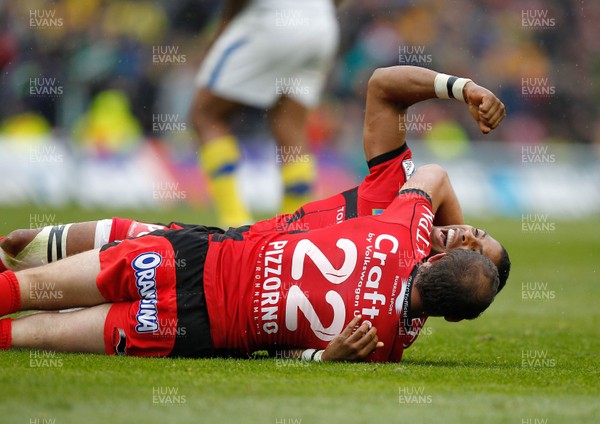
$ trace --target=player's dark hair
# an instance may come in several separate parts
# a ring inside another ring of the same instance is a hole
[[[473,319],[479,316],[492,302],[499,286],[498,270],[492,261],[479,253],[462,249],[455,249],[428,267],[419,271],[419,277],[415,283],[415,288],[419,291],[424,311],[427,315],[448,317],[454,319]]]
[[[498,268],[499,280],[498,292],[500,292],[505,285],[509,276],[511,264],[507,250],[502,246],[502,250],[500,259],[499,263],[497,267]]]

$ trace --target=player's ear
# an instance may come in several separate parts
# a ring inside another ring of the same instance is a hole
[[[431,263],[431,264],[437,261],[445,256],[446,256],[447,253],[439,253],[437,254],[432,256],[428,258],[427,262]]]

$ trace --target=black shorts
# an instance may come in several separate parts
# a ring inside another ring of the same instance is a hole
[[[159,230],[137,238],[109,244],[103,247],[100,253],[101,270],[97,278],[97,285],[102,295],[109,301],[114,303],[108,314],[105,325],[105,341],[107,354],[124,354],[138,356],[205,357],[215,355],[210,335],[210,325],[204,292],[203,275],[210,233],[223,233],[221,229],[199,226],[191,226],[178,230]]]

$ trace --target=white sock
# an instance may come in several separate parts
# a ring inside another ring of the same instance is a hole
[[[109,243],[112,226],[112,219],[107,219],[103,220],[99,220],[96,227],[94,243],[94,248],[99,248],[108,243]]]

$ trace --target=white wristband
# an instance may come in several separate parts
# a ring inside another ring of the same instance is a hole
[[[312,360],[313,356],[317,351],[316,349],[307,349],[303,351],[301,356],[301,360],[308,361]]]
[[[313,361],[320,362],[322,361],[322,357],[324,350],[308,349],[307,349],[303,351],[301,356],[301,360],[308,361]]]
[[[463,93],[464,86],[473,80],[465,78],[460,78],[442,73],[438,73],[434,80],[434,87],[437,98],[454,98],[464,102],[465,100]]]

